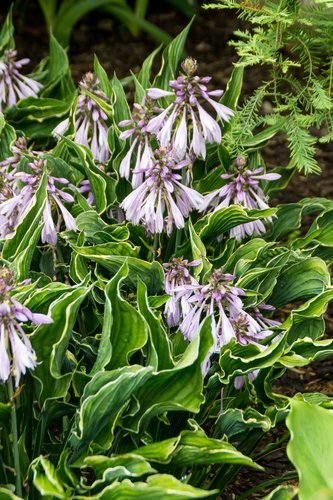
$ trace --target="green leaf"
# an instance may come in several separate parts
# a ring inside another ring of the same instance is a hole
[[[103,368],[112,369],[127,365],[131,354],[142,348],[146,344],[148,337],[146,322],[140,313],[129,303],[122,298],[120,292],[120,286],[122,282],[128,275],[128,264],[125,262],[116,275],[109,283],[105,289],[106,301],[102,335],[97,359],[93,369],[92,374]]]
[[[174,364],[172,358],[170,341],[160,319],[157,318],[149,306],[147,295],[147,289],[144,283],[140,280],[138,281],[137,296],[137,301],[139,310],[146,322],[149,336],[149,341],[147,347],[147,365],[153,366],[155,370],[160,370],[172,368]]]
[[[183,55],[183,51],[185,42],[190,28],[194,20],[194,16],[186,27],[178,36],[174,38],[170,44],[164,49],[162,56],[162,64],[160,70],[153,83],[153,87],[157,87],[163,89],[168,89],[168,85],[169,81],[173,79],[179,63]]]
[[[115,73],[111,81],[111,84],[113,92],[113,100],[114,118],[114,122],[117,127],[120,121],[127,120],[131,118],[131,114],[130,109],[128,105],[125,92],[121,83]]]
[[[274,125],[268,127],[264,130],[254,136],[250,137],[243,142],[243,146],[249,150],[254,148],[256,149],[260,148],[264,146],[268,140],[275,136],[278,132],[282,130],[285,119],[280,120]]]
[[[137,76],[137,80],[141,85],[144,90],[150,87],[150,80],[153,62],[154,62],[156,56],[160,51],[162,46],[161,45],[155,49],[145,60],[143,63],[139,73]],[[136,94],[135,98],[136,102],[141,102],[141,98]]]
[[[211,333],[211,318],[207,317],[201,326],[200,330],[185,351],[183,355],[174,368],[151,374],[150,378],[146,381],[144,385],[135,391],[134,395],[139,404],[138,411],[132,416],[124,417],[124,427],[131,430],[136,433],[140,428],[144,428],[154,416],[158,415],[171,410],[175,411],[186,410],[192,412],[197,413],[204,399],[202,392],[203,388],[203,378],[201,367],[209,352],[213,341]]]
[[[49,59],[46,74],[42,81],[44,87],[41,91],[41,96],[46,97],[50,96],[70,102],[75,92],[75,87],[70,76],[70,70],[68,58],[66,52],[53,35],[50,32],[50,40]]]
[[[270,217],[275,214],[275,209],[259,210],[249,210],[245,209],[239,205],[231,205],[231,206],[219,209],[212,213],[205,216],[196,223],[194,227],[197,233],[202,239],[209,238],[215,238],[219,236],[232,228],[245,223],[259,219]]]
[[[153,368],[134,365],[129,367],[125,367],[109,372],[98,372],[86,386],[82,397],[76,424],[72,433],[71,442],[74,450],[73,454],[72,461],[77,461],[82,458],[89,448],[96,451],[102,451],[109,448],[113,440],[114,430],[118,420],[124,410],[128,404],[134,392],[143,385],[146,380],[150,378]]]
[[[66,354],[71,335],[81,303],[87,295],[90,290],[83,284],[72,287],[66,292],[52,303],[49,309],[49,314],[53,320],[53,324],[40,325],[31,337],[32,344],[36,352],[38,361],[42,361],[42,363],[38,364],[33,373],[34,378],[39,382],[38,393],[41,405],[47,398],[58,398],[66,396],[71,379],[73,375],[72,369],[64,370],[67,355]]]
[[[127,255],[134,252],[128,243],[108,243],[103,245],[99,245],[94,247],[75,247],[76,253],[99,264],[113,274],[116,274],[120,268],[126,261],[129,267],[129,274],[123,282],[137,288],[138,279],[144,281],[150,294],[158,293],[163,289],[164,277],[164,273],[160,264],[156,261],[150,263],[132,256]],[[117,255],[110,254],[111,248],[115,253],[117,250]]]
[[[62,137],[61,143],[71,156],[73,160],[77,157],[77,161],[71,161],[71,166],[83,174],[85,178],[89,180],[92,192],[94,196],[94,202],[96,206],[96,210],[100,214],[104,212],[109,204],[114,202],[115,198],[115,179],[112,178],[96,166],[93,156],[89,148],[75,143],[66,137]],[[60,147],[60,141],[57,146]],[[73,159],[73,151],[75,155]]]
[[[289,303],[310,298],[323,291],[330,282],[330,276],[326,264],[320,259],[316,257],[311,257],[285,268],[282,272],[270,298],[270,303],[277,307]]]
[[[3,487],[0,487],[0,496],[1,500],[21,500],[21,497],[16,496],[15,494],[8,489]]]
[[[272,492],[265,496],[262,500],[291,500],[296,497],[296,496],[298,492],[298,488],[292,485],[288,485],[286,486],[282,485],[275,488]]]
[[[0,53],[2,53],[6,49],[14,48],[15,46],[14,35],[14,29],[12,21],[12,16],[13,4],[9,9],[8,13],[0,31]]]
[[[91,489],[96,490],[96,487],[100,488],[104,484],[109,484],[113,481],[122,479],[128,477],[138,477],[156,472],[148,462],[143,457],[129,453],[125,455],[120,455],[109,457],[98,455],[99,456],[86,457],[85,464],[93,469],[95,477],[98,479],[92,484]]]
[[[15,130],[12,126],[5,122],[4,117],[2,113],[0,113],[0,161],[12,156],[11,147],[12,143],[16,140],[16,134]]]
[[[53,464],[48,460],[42,456],[40,456],[33,461],[31,465],[31,469],[33,473],[33,483],[37,490],[38,490],[42,497],[48,497],[66,500],[68,497],[66,492],[58,478]]]
[[[5,242],[2,253],[2,257],[9,260],[18,280],[25,279],[28,273],[33,254],[38,243],[42,227],[40,226],[46,198],[47,175],[45,171],[41,179],[40,184],[32,200],[30,208],[21,222],[16,228],[14,234],[9,238]]]
[[[328,499],[333,497],[333,478],[332,474],[333,466],[333,449],[329,438],[333,433],[333,414],[328,410],[294,399],[290,399],[291,410],[286,422],[291,434],[290,442],[287,447],[287,453],[289,458],[296,468],[299,476],[299,496],[300,500],[307,500],[312,498],[323,499]]]
[[[221,349],[219,364],[221,368],[221,383],[229,383],[234,376],[247,374],[255,369],[270,367],[275,363],[278,362],[283,354],[286,338],[282,336],[282,338],[268,346],[263,350],[253,344],[242,345],[233,340]]]
[[[188,225],[190,236],[191,248],[192,252],[193,260],[199,260],[202,262],[194,268],[194,275],[196,279],[201,273],[205,274],[211,270],[212,264],[208,260],[206,256],[206,249],[203,243],[198,235],[195,230],[190,219],[189,220]]]
[[[216,498],[217,490],[208,491],[203,489],[196,488],[177,479],[173,476],[165,474],[156,474],[149,477],[145,483],[141,482],[137,482],[133,483],[126,479],[120,483],[116,482],[106,488],[100,493],[99,500],[126,500],[134,498],[149,500],[164,500],[168,499],[177,500],[185,500],[193,498],[203,499],[207,497]],[[93,497],[93,500],[98,500],[97,497]]]

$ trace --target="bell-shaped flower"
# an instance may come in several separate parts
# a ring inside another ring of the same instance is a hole
[[[40,83],[28,77],[21,74],[20,71],[22,67],[30,62],[30,60],[26,58],[16,61],[17,51],[13,49],[9,49],[4,51],[3,57],[0,61],[0,112],[4,111],[8,107],[12,106],[22,99],[29,97],[37,97],[38,92],[41,90],[42,86]]]

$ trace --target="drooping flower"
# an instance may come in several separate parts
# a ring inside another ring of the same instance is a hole
[[[187,293],[180,293],[176,291],[177,287],[185,285],[193,285],[197,286],[198,282],[191,275],[188,268],[196,266],[200,264],[201,260],[195,260],[190,262],[186,259],[178,258],[175,257],[168,263],[163,264],[165,271],[166,269],[164,287],[166,293],[172,295],[165,304],[164,312],[166,317],[167,323],[170,328],[179,325],[190,311],[191,307],[188,300],[192,294],[192,289],[188,290]]]
[[[227,174],[222,174],[221,178],[228,181],[223,187],[212,192],[205,196],[205,200],[201,208],[201,212],[205,210],[210,206],[214,206],[215,211],[233,204],[238,204],[249,209],[268,209],[269,207],[266,201],[266,197],[263,191],[259,185],[259,180],[273,181],[281,178],[280,174],[272,173],[263,174],[264,169],[260,167],[252,171],[246,168],[246,160],[239,155],[235,162],[234,172]],[[242,239],[255,233],[259,235],[265,233],[266,229],[261,219],[239,225],[231,229],[230,236],[238,240]],[[265,221],[271,221],[271,217],[266,217]]]
[[[184,158],[187,152],[193,153],[197,157],[206,158],[206,143],[221,143],[221,130],[218,122],[202,107],[202,102],[206,102],[212,106],[222,122],[228,121],[234,113],[231,109],[216,101],[211,97],[221,97],[224,91],[220,90],[208,91],[206,84],[210,81],[211,77],[200,77],[195,75],[197,68],[197,62],[189,57],[182,64],[183,73],[176,79],[169,82],[172,91],[166,91],[156,88],[148,89],[147,94],[149,98],[156,100],[163,97],[170,96],[174,98],[171,104],[155,117],[151,118],[146,128],[148,132],[155,134],[161,146],[167,147],[172,140],[174,149],[180,159]]]
[[[34,195],[40,184],[41,178],[46,165],[46,160],[34,160],[36,161],[29,163],[32,173],[21,172],[15,173],[15,177],[26,184],[15,196],[0,204],[0,221],[2,221],[2,226],[0,230],[1,237],[4,238],[11,236],[16,227],[22,220],[29,209]],[[54,245],[57,243],[57,234],[60,230],[61,220],[61,215],[67,230],[78,230],[74,219],[61,200],[68,202],[74,202],[73,196],[59,188],[57,184],[65,186],[70,184],[66,178],[60,178],[48,175],[47,188],[47,195],[41,222],[44,224],[41,235],[42,242]],[[54,207],[58,215],[56,224],[53,222],[52,209]]]
[[[31,61],[27,58],[16,61],[17,51],[13,49],[9,49],[4,51],[3,57],[0,61],[0,111],[1,111],[15,104],[20,100],[29,97],[37,97],[38,92],[41,90],[42,86],[40,83],[28,77],[21,74],[20,71],[22,67]]]
[[[27,139],[23,136],[17,138],[14,142],[11,147],[12,156],[5,159],[0,162],[0,167],[2,172],[5,172],[11,174],[14,172],[23,155],[29,154],[29,151],[27,143]],[[10,171],[8,170],[10,167]]]
[[[120,206],[126,213],[126,219],[137,225],[141,222],[145,224],[147,231],[154,234],[165,231],[170,235],[175,225],[179,229],[184,227],[185,221],[191,210],[198,208],[202,202],[203,196],[193,189],[185,186],[181,182],[182,176],[178,173],[184,166],[188,165],[189,160],[178,161],[174,158],[172,149],[158,148],[154,153],[153,163],[149,168],[141,170],[145,175],[145,179],[143,183],[129,194],[123,201]]]
[[[82,91],[79,95],[75,117],[75,131],[74,142],[90,147],[95,160],[102,162],[107,161],[110,155],[108,147],[107,135],[108,129],[106,122],[107,120],[107,115],[94,99],[93,99],[84,92],[85,89],[100,99],[106,102],[107,98],[99,88],[99,81],[94,73],[88,72],[84,77],[80,83]],[[59,123],[57,127],[52,132],[55,137],[61,137],[66,131],[69,125],[69,119],[67,118]]]
[[[204,316],[211,315],[212,319],[212,332],[214,341],[213,352],[219,352],[222,346],[228,343],[232,338],[236,338],[236,333],[234,330],[231,319],[241,314],[247,315],[243,308],[243,303],[240,297],[246,294],[241,288],[234,286],[231,282],[235,280],[235,276],[228,274],[224,274],[221,269],[213,271],[207,285],[184,285],[174,289],[180,293],[187,293],[191,290],[193,291],[192,296],[187,300],[191,305],[191,309],[180,325],[180,330],[188,340],[192,340],[198,331],[200,323]]]
[[[37,361],[35,352],[28,337],[22,328],[21,323],[30,321],[37,325],[52,323],[53,321],[48,315],[33,313],[26,307],[10,295],[14,288],[12,272],[6,268],[1,268],[0,271],[0,380],[6,382],[12,374],[15,379],[15,385],[18,386],[22,374],[24,375],[27,369],[35,369]]]
[[[142,169],[146,169],[150,167],[152,163],[153,152],[150,143],[150,134],[147,130],[147,124],[152,114],[154,108],[152,99],[144,99],[143,104],[134,103],[132,114],[132,119],[121,121],[118,125],[121,127],[131,127],[120,134],[119,138],[124,140],[131,137],[133,140],[130,148],[120,164],[119,171],[120,176],[124,177],[129,180],[131,172],[131,167],[132,159],[136,152],[136,158],[134,162],[134,166],[132,180],[132,185],[134,189],[140,185],[143,177],[142,173]]]
[[[249,315],[240,314],[231,320],[235,333],[237,341],[242,345],[251,344],[255,344],[261,351],[265,350],[266,346],[259,343],[258,341],[269,337],[273,332],[262,327],[257,320],[256,320]],[[234,385],[237,390],[243,387],[247,376],[252,383],[257,376],[260,370],[257,369],[250,372],[246,375],[241,375],[234,378]]]

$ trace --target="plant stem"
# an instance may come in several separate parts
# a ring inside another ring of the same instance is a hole
[[[157,259],[156,258],[158,246],[158,234],[156,233],[154,234],[153,251],[153,260]]]
[[[16,492],[19,497],[22,497],[22,484],[19,455],[18,442],[17,418],[16,411],[16,404],[14,398],[14,393],[12,377],[10,377],[8,383],[8,389],[9,399],[11,403],[11,420],[13,440],[14,467],[15,467]]]

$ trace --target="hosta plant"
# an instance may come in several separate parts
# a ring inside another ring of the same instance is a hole
[[[189,57],[182,61],[183,47],[190,25],[163,51],[160,72],[154,77],[151,69],[156,52],[145,61],[139,74],[131,76],[135,87],[134,103],[128,104],[121,80],[109,78],[97,59],[76,90],[71,79],[66,53],[51,35],[49,57],[28,77],[17,64],[15,77],[19,82],[28,81],[35,94],[20,95],[8,73],[8,50],[14,51],[13,29],[9,16],[1,32],[0,88],[4,88],[0,132],[1,189],[0,194],[1,240],[0,301],[0,410],[2,458],[0,464],[1,495],[5,498],[121,499],[134,498],[217,498],[241,467],[252,467],[254,476],[260,469],[261,439],[274,427],[283,426],[287,415],[292,430],[299,404],[274,390],[274,381],[289,369],[332,355],[333,341],[324,337],[324,313],[333,296],[328,265],[332,258],[333,237],[332,223],[333,201],[321,198],[272,207],[267,193],[284,185],[282,168],[266,170],[261,153],[266,142],[278,129],[251,130],[239,150],[223,139],[237,126],[238,102],[242,87],[243,67],[235,67],[226,89],[212,89],[209,76],[200,73],[200,63]],[[289,449],[291,477],[301,468],[293,436]],[[296,489],[279,485],[275,493],[291,499]],[[325,397],[307,395],[315,404],[324,405]],[[303,219],[312,215],[311,227],[305,231]],[[16,88],[15,103],[8,98]]]

